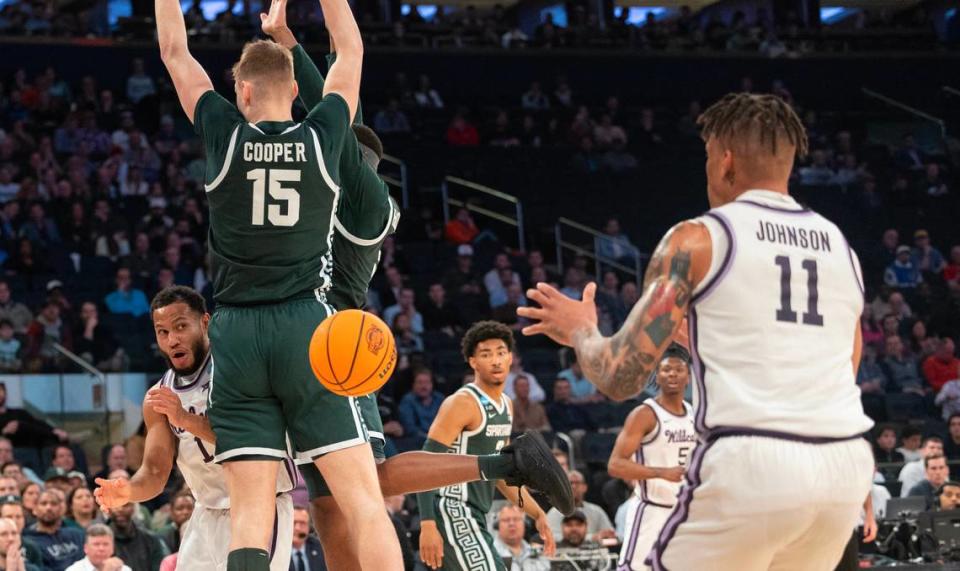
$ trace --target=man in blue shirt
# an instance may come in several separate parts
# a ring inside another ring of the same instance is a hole
[[[23,537],[29,540],[41,550],[44,567],[51,571],[63,571],[73,563],[83,559],[85,535],[81,529],[63,528],[63,517],[65,513],[65,500],[61,492],[57,490],[47,490],[40,494],[35,512],[37,519],[35,523],[24,530]]]
[[[443,395],[433,389],[432,373],[425,368],[415,373],[412,390],[401,399],[399,406],[399,417],[404,430],[404,435],[411,447],[418,448],[422,445],[438,412],[443,400]]]
[[[595,385],[588,380],[584,375],[577,361],[576,354],[570,351],[570,367],[558,373],[558,378],[566,380],[570,383],[571,394],[570,395],[571,401],[575,403],[594,402],[604,399],[597,392]]]
[[[138,289],[132,288],[131,274],[129,268],[118,268],[116,275],[116,281],[117,289],[106,296],[105,303],[111,314],[125,314],[139,317],[149,312],[149,304],[144,292]]]

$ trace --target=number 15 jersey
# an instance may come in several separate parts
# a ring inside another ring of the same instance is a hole
[[[230,498],[222,466],[214,462],[216,451],[215,444],[204,441],[189,432],[169,425],[178,441],[177,465],[199,506],[211,509],[230,509]],[[205,415],[214,367],[211,355],[208,353],[201,366],[192,376],[180,377],[171,368],[164,374],[157,386],[171,388],[179,397],[182,407],[191,414]],[[277,494],[291,491],[297,483],[293,460],[286,458],[279,463],[277,479]]]
[[[731,432],[785,437],[845,438],[863,434],[873,423],[864,413],[855,381],[852,354],[864,297],[859,261],[836,225],[814,212],[802,207],[788,195],[755,189],[696,220],[707,227],[712,241],[712,263],[707,275],[694,292],[688,317],[692,353],[697,370],[695,398],[697,432],[708,439],[712,433]]]
[[[345,135],[350,127],[349,110],[343,98],[331,93],[314,107],[301,124],[293,121],[248,123],[235,106],[213,91],[207,91],[198,102],[194,116],[195,128],[202,139],[206,155],[205,187],[210,211],[209,248],[214,297],[218,303],[239,305],[279,302],[310,291],[324,292],[330,287],[333,261],[331,255],[333,220],[340,194],[339,161]]]

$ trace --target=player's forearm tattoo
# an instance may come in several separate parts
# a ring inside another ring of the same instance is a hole
[[[666,349],[684,316],[693,291],[692,262],[691,252],[683,247],[671,245],[669,234],[658,248],[650,262],[646,276],[647,287],[643,296],[631,311],[622,328],[610,338],[603,337],[598,330],[576,332],[573,337],[573,344],[586,377],[595,383],[602,393],[615,400],[622,400],[638,394],[654,369],[657,359]]]

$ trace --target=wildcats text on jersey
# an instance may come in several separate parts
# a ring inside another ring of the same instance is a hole
[[[687,443],[693,443],[697,442],[698,438],[696,434],[693,430],[688,430],[685,428],[680,429],[668,429],[663,432],[664,437],[666,438],[668,443],[672,444]]]
[[[823,230],[800,228],[780,223],[771,222],[760,219],[756,236],[759,241],[763,241],[803,248],[815,251],[822,251],[831,252],[830,238],[829,233]]]

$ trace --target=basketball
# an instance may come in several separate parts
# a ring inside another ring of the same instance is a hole
[[[395,367],[397,356],[394,336],[385,323],[377,316],[361,310],[352,309],[339,312],[325,319],[314,332],[309,347],[309,356],[312,369],[318,380],[330,391],[340,395],[357,397],[371,394],[383,386],[389,379]]]

